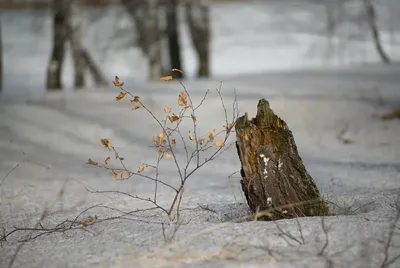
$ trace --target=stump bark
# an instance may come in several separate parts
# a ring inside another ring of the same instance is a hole
[[[235,127],[237,140],[236,145],[241,165],[241,185],[250,208],[257,216],[258,220],[273,220],[306,216],[324,216],[328,214],[328,209],[319,192],[313,179],[307,171],[298,152],[293,136],[286,123],[276,115],[270,108],[268,101],[261,99],[258,104],[256,117],[250,120],[247,114],[237,119]]]

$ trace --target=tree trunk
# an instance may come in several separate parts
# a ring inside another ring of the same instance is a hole
[[[208,77],[210,74],[210,47],[211,31],[210,22],[209,7],[206,0],[188,0],[186,6],[186,16],[189,29],[193,45],[197,54],[198,61],[199,65],[197,75],[200,77]]]
[[[74,66],[74,81],[76,90],[84,87],[84,63],[83,59],[81,55],[82,47],[81,20],[80,22],[79,8],[78,4],[76,0],[67,0],[68,4],[69,3],[67,11],[68,36],[72,53],[73,62]]]
[[[62,67],[65,53],[64,48],[65,44],[65,40],[67,36],[67,20],[65,12],[68,5],[68,0],[52,0],[53,10],[53,46],[51,56],[48,64],[47,73],[47,81],[46,83],[47,89],[54,90],[62,90]]]
[[[158,0],[147,0],[145,7],[145,21],[144,19],[146,44],[148,51],[148,57],[150,74],[149,78],[154,81],[158,81],[162,77],[161,46],[161,42],[159,26],[158,9]]]
[[[145,13],[144,11],[145,1],[141,0],[134,0],[136,1],[128,0],[121,0],[122,5],[123,3],[124,8],[133,20],[136,33],[137,37],[137,42],[139,47],[142,51],[143,54],[147,56],[148,54],[148,50],[146,44],[145,35],[146,37],[145,28],[143,22],[145,19]]]
[[[107,80],[106,80],[104,75],[101,73],[100,68],[98,68],[93,59],[89,53],[86,49],[82,49],[81,54],[81,56],[84,62],[86,68],[87,67],[88,68],[93,77],[93,79],[96,85],[101,86],[107,85]]]
[[[171,67],[170,69],[177,69],[182,70],[181,61],[181,50],[179,40],[179,30],[177,10],[179,6],[178,4],[178,0],[169,0],[166,8],[167,18],[167,26],[168,44],[168,48]],[[183,73],[177,72],[173,74],[179,78],[183,78]]]
[[[327,207],[321,197],[314,181],[305,168],[300,157],[292,134],[285,122],[281,119],[270,109],[268,101],[261,99],[258,104],[256,117],[249,121],[247,114],[237,119],[235,127],[237,140],[236,144],[239,157],[242,165],[241,172],[242,177],[241,184],[249,206],[254,213],[258,212],[258,219],[265,220],[275,220],[285,218],[292,218],[300,216],[321,216],[329,214]]]
[[[378,30],[376,14],[375,8],[373,5],[372,0],[364,0],[364,4],[366,9],[367,17],[367,21],[370,28],[374,44],[375,47],[383,63],[388,64],[392,63],[391,62],[390,58],[384,50],[381,42],[379,30]]]
[[[138,43],[143,53],[147,56],[149,63],[149,80],[159,80],[162,75],[161,40],[160,36],[158,12],[159,4],[159,0],[145,0],[147,1],[139,0],[121,0],[127,11],[134,21],[136,31],[138,35]]]
[[[3,48],[2,43],[3,45],[2,38],[2,31],[1,20],[0,22],[0,93],[2,92],[3,86]]]

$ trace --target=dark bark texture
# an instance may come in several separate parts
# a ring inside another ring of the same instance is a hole
[[[143,53],[148,58],[149,66],[149,80],[158,81],[162,75],[161,41],[161,34],[159,28],[159,8],[160,6],[158,0],[140,0],[136,1],[128,0],[121,0],[121,2],[130,16],[131,16],[134,22],[136,31],[138,36],[137,41]]]
[[[86,49],[82,49],[81,52],[81,56],[83,60],[85,67],[87,67],[87,68],[91,74],[96,85],[99,86],[104,86],[108,84],[107,80],[104,75],[96,64],[93,58],[90,54]]]
[[[80,8],[76,0],[68,0],[68,7],[66,11],[67,22],[68,28],[68,38],[70,42],[74,67],[74,77],[75,89],[79,89],[84,87],[85,82],[84,75],[84,60],[81,55],[82,48],[82,36],[80,16],[79,11],[80,13]]]
[[[3,54],[2,43],[3,45],[2,36],[2,30],[1,21],[0,23],[0,92],[2,91],[3,85]]]
[[[68,0],[53,0],[53,46],[51,55],[48,66],[47,73],[47,80],[46,85],[48,89],[53,90],[62,90],[62,67],[64,59],[65,53],[65,39],[67,38],[68,30],[67,19],[65,10],[68,8]]]
[[[390,58],[383,48],[381,40],[380,33],[378,29],[377,21],[377,17],[375,8],[372,2],[372,0],[364,0],[364,4],[366,9],[367,17],[367,21],[371,31],[373,42],[378,54],[384,64],[390,64],[391,62]]]
[[[291,218],[303,216],[322,216],[328,214],[328,208],[322,199],[314,181],[303,164],[298,152],[293,136],[286,123],[281,119],[270,109],[268,101],[261,99],[258,104],[256,117],[249,121],[247,113],[238,119],[235,126],[237,139],[236,145],[241,164],[241,185],[250,208],[253,212],[258,214],[258,220],[275,220],[285,218]]]
[[[210,47],[211,37],[210,14],[210,10],[209,6],[206,1],[202,0],[188,0],[185,7],[187,22],[188,26],[193,45],[195,49],[197,55],[199,67],[198,66],[197,77],[208,77],[210,74]]]
[[[178,0],[169,0],[168,4],[166,8],[167,25],[168,47],[169,54],[170,58],[171,69],[177,69],[182,70],[181,59],[181,49],[179,41],[179,30],[177,8],[178,10]],[[175,72],[173,75],[183,79],[183,73]]]

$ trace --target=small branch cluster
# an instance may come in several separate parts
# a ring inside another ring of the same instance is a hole
[[[102,165],[90,158],[87,163],[111,171],[112,176],[123,181],[133,176],[137,176],[154,182],[154,196],[145,198],[115,191],[94,191],[97,193],[114,192],[114,193],[127,195],[133,198],[152,203],[156,207],[166,212],[171,219],[172,212],[176,209],[177,216],[179,219],[179,210],[184,190],[185,183],[197,170],[209,162],[215,159],[232,146],[232,143],[226,144],[238,117],[238,106],[236,96],[234,96],[232,117],[229,121],[227,110],[221,92],[222,83],[216,90],[221,102],[222,109],[225,117],[225,121],[222,129],[218,131],[214,128],[204,135],[200,135],[198,128],[198,123],[196,113],[203,104],[210,90],[207,90],[200,103],[196,105],[193,101],[191,96],[181,80],[177,79],[184,90],[178,94],[177,102],[179,109],[176,111],[167,106],[164,107],[165,117],[159,120],[155,115],[138,96],[135,96],[123,88],[124,84],[117,76],[113,82],[114,86],[120,89],[120,93],[116,97],[116,101],[120,101],[128,96],[132,98],[130,101],[133,105],[132,110],[145,110],[157,124],[160,128],[159,132],[152,140],[152,147],[156,149],[156,159],[155,164],[141,163],[136,170],[132,170],[125,165],[124,158],[120,156],[118,152],[109,139],[105,138],[101,140],[102,145],[112,152],[115,158],[120,164],[120,168],[113,168],[108,166],[111,156],[107,157]],[[174,186],[161,180],[160,178],[160,163],[164,158],[168,160],[172,160],[180,178],[179,186]],[[157,195],[159,186],[166,187],[174,191],[174,196],[170,205],[167,209],[157,205]],[[182,144],[185,154],[185,159],[182,164],[177,157],[177,146]],[[188,134],[184,134],[180,127],[185,120],[190,120],[192,126]],[[150,168],[155,170],[155,176],[150,176],[146,174],[146,169]],[[215,150],[206,158],[202,159],[201,155],[210,150]],[[161,77],[161,81],[168,81],[176,78],[171,76]],[[172,72],[182,72],[181,70],[173,69]],[[194,144],[190,150],[190,143]]]

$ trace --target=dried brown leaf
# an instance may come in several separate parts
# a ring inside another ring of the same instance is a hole
[[[87,162],[87,164],[91,165],[98,166],[98,162],[93,161],[90,157]]]
[[[119,77],[117,76],[115,76],[115,81],[112,81],[115,87],[122,87],[124,84],[124,82],[120,82],[119,79]]]
[[[169,119],[171,123],[172,123],[179,120],[180,119],[179,116],[177,116],[174,112],[172,116],[168,116]]]
[[[210,141],[213,141],[216,135],[215,130],[214,128],[213,130],[207,133],[206,136]]]
[[[185,92],[181,92],[178,97],[178,105],[181,106],[187,107],[187,94]]]
[[[138,173],[139,173],[143,171],[144,171],[145,167],[144,165],[140,165],[139,167],[138,165]]]
[[[216,142],[216,146],[219,147],[223,147],[225,145],[224,142],[225,141],[219,140]]]
[[[117,101],[121,100],[125,97],[127,93],[122,91],[121,91],[118,96],[116,96],[115,100],[116,98],[116,102]]]
[[[183,71],[179,69],[178,69],[175,68],[171,70],[174,72],[178,72],[183,73]]]
[[[140,97],[138,96],[134,96],[134,99],[129,101],[133,104],[134,104],[138,103],[140,101]]]
[[[226,132],[230,132],[233,126],[231,123],[227,123],[229,124],[225,124],[224,127],[226,131]]]
[[[101,141],[102,145],[103,145],[110,150],[112,149],[112,145],[110,140],[108,139],[101,139]]]
[[[173,77],[171,76],[163,76],[165,77],[161,77],[160,80],[165,81],[169,81],[173,79]]]

